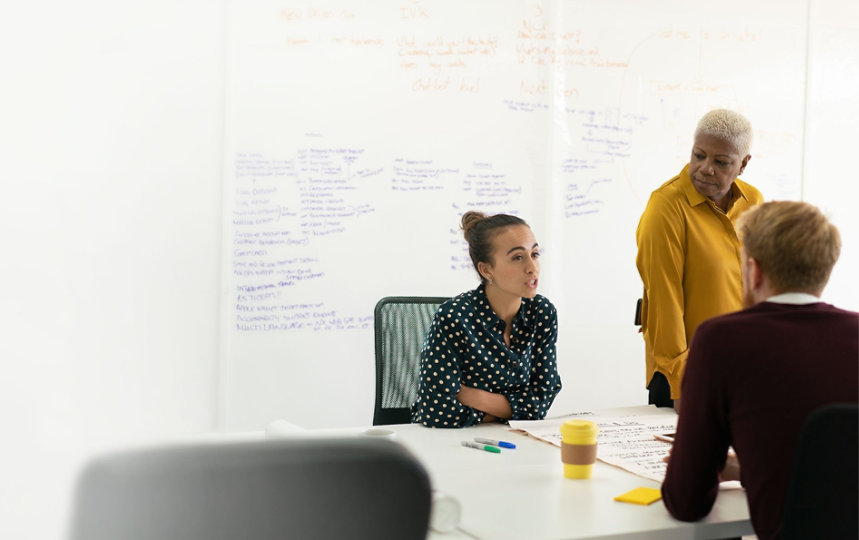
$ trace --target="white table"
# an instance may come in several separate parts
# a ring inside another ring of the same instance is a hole
[[[428,470],[434,488],[456,497],[462,505],[462,517],[458,531],[449,534],[431,533],[431,539],[474,538],[491,540],[581,538],[679,540],[735,537],[753,534],[744,490],[721,491],[710,516],[696,523],[685,523],[672,519],[660,500],[647,506],[616,502],[613,497],[639,486],[659,488],[658,483],[600,462],[596,463],[592,478],[585,480],[566,479],[563,474],[559,448],[520,433],[512,432],[505,425],[489,424],[460,429],[433,429],[415,425],[379,426],[396,431],[396,440],[412,451]],[[518,448],[496,454],[460,446],[462,441],[482,437],[514,442]],[[333,430],[311,430],[299,435],[317,437],[358,435],[362,428],[345,428]],[[640,409],[644,415],[654,409],[645,407]],[[623,409],[625,414],[637,409]]]

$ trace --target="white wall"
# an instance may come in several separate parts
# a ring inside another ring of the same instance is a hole
[[[220,160],[223,114],[223,2],[195,1],[114,2],[85,0],[78,2],[17,3],[5,7],[0,23],[0,157],[2,262],[0,266],[0,364],[0,427],[4,434],[0,456],[0,538],[57,538],[63,530],[69,503],[68,490],[81,458],[98,449],[215,428],[220,232]]]

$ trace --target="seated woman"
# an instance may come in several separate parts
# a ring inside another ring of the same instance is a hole
[[[504,214],[489,216],[471,211],[462,215],[461,224],[473,264],[481,279],[480,286],[447,301],[440,306],[426,337],[421,354],[418,395],[411,408],[413,422],[432,427],[461,427],[504,419],[543,419],[561,387],[556,361],[557,313],[551,302],[538,294],[540,249],[530,228],[521,218]]]

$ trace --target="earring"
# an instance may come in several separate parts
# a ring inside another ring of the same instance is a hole
[[[490,287],[493,283],[493,281],[490,277],[488,284]]]

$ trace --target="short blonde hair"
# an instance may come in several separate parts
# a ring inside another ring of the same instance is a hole
[[[747,255],[755,259],[777,293],[800,292],[820,293],[828,282],[832,270],[840,254],[841,242],[839,231],[818,208],[808,203],[795,201],[772,201],[753,207],[739,217],[736,226]]]
[[[726,109],[716,109],[708,112],[699,120],[694,135],[704,134],[716,137],[730,143],[735,147],[742,158],[749,154],[752,141],[752,127],[750,121],[739,113]]]

